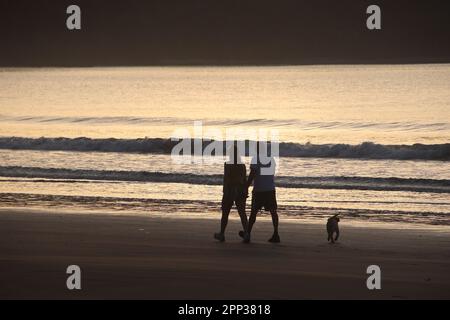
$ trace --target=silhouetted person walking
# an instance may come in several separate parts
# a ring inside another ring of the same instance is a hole
[[[257,143],[257,155],[252,160],[250,168],[251,169],[247,183],[247,188],[253,183],[251,210],[248,227],[248,236],[250,236],[258,211],[264,208],[265,211],[269,211],[271,214],[274,230],[272,237],[267,241],[275,243],[281,242],[278,232],[278,226],[279,220],[277,212],[277,204],[274,178],[276,162],[272,156],[268,157],[267,152],[266,144]],[[244,232],[240,232],[240,236],[244,237]],[[261,159],[260,155],[264,155],[264,159]]]
[[[246,166],[242,163],[240,155],[238,153],[238,149],[236,144],[234,144],[229,153],[229,161],[224,164],[223,194],[222,201],[222,209],[221,228],[220,232],[214,234],[214,238],[222,242],[226,240],[224,235],[228,220],[229,214],[233,205],[235,203],[239,214],[244,231],[240,234],[244,239],[244,241],[248,241],[248,232],[247,234],[248,222],[245,211],[246,201],[248,194],[248,189],[246,183]]]

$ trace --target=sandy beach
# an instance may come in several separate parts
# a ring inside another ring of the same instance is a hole
[[[281,221],[280,230],[283,243],[276,245],[265,241],[271,234],[271,220],[261,219],[256,222],[252,243],[247,245],[241,243],[237,235],[240,223],[235,218],[230,221],[225,244],[213,240],[212,235],[218,228],[219,219],[162,218],[143,216],[61,213],[57,211],[33,211],[17,209],[2,209],[0,213],[0,299],[42,299],[47,298],[80,299],[132,298],[145,299],[415,299],[450,299],[450,239],[448,231],[426,229],[391,229],[341,225],[341,241],[335,245],[327,244],[323,225]],[[82,272],[82,290],[66,290],[66,267],[73,264],[80,265]],[[366,267],[373,264],[379,265],[382,273],[382,290],[368,290],[366,286]]]

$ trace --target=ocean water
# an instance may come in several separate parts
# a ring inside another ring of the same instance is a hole
[[[204,216],[220,215],[222,156],[194,158],[191,163],[177,164],[169,154],[175,142],[170,140],[180,128],[193,133],[194,121],[201,121],[205,137],[225,140],[225,130],[277,130],[280,142],[280,154],[276,181],[281,216],[293,219],[323,219],[330,214],[341,213],[346,221],[358,221],[449,226],[450,220],[450,65],[247,67],[172,67],[0,69],[0,207],[51,208],[62,211],[71,209],[86,212],[98,211],[141,214]],[[212,128],[223,135],[224,139],[208,135]]]

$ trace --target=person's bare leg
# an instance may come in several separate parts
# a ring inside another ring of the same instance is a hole
[[[230,210],[222,210],[221,226],[221,230],[220,233],[224,235],[228,222]]]
[[[272,236],[272,237],[267,241],[276,243],[280,242],[280,238],[278,233],[278,229],[279,219],[276,209],[272,209],[274,210],[270,210],[271,215],[272,219],[273,226],[274,228],[274,232]]]
[[[245,203],[238,205],[237,208],[241,221],[243,227],[243,231],[246,232],[247,232],[248,228],[248,221],[245,210]]]
[[[238,211],[241,221],[243,228],[243,230],[238,233],[241,238],[243,238],[244,242],[246,243],[250,242],[250,235],[248,232],[248,221],[245,210],[245,201],[244,203],[237,206]]]
[[[225,237],[224,235],[226,227],[228,222],[228,218],[231,208],[229,209],[222,209],[221,228],[220,232],[219,233],[215,233],[214,236],[215,239],[221,241],[219,242],[223,242],[225,241]]]
[[[250,215],[248,225],[248,233],[250,234],[252,230],[254,224],[256,220],[257,210],[252,209]]]
[[[271,213],[272,221],[274,229],[274,234],[278,234],[278,230],[279,218],[276,210],[271,210],[270,213]]]

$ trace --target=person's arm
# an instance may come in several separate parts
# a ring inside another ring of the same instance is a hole
[[[223,187],[227,186],[227,185],[229,181],[229,171],[227,166],[225,162],[224,167],[224,172],[223,183]]]

